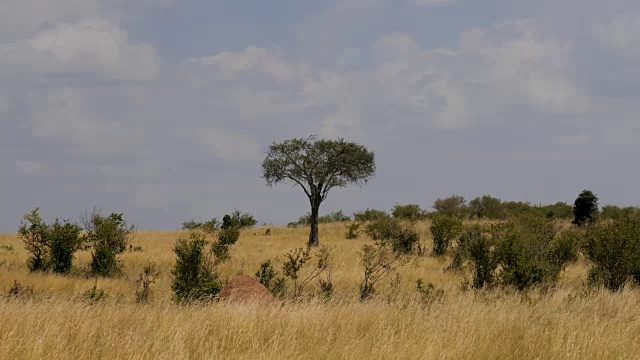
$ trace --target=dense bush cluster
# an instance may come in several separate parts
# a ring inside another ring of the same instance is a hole
[[[346,222],[351,221],[351,218],[343,213],[341,210],[327,214],[323,216],[318,217],[318,223],[321,224],[340,222]],[[308,213],[300,217],[297,221],[288,223],[287,227],[291,228],[295,228],[307,226],[311,225],[311,213]]]
[[[354,214],[354,222],[347,223],[345,238],[356,239],[362,229],[374,242],[365,244],[358,255],[363,273],[358,295],[362,301],[375,297],[377,284],[390,277],[413,256],[426,254],[421,243],[418,222],[426,217],[433,242],[432,255],[452,259],[447,269],[461,272],[470,277],[463,285],[476,289],[502,287],[524,291],[536,287],[547,289],[552,288],[568,264],[577,260],[581,252],[590,264],[587,283],[616,291],[631,283],[640,284],[640,210],[635,207],[620,207],[609,205],[598,209],[598,196],[587,190],[579,194],[572,206],[560,202],[545,206],[534,206],[520,202],[505,202],[487,195],[474,199],[468,203],[459,195],[436,200],[433,213],[428,214],[416,204],[396,205],[390,214],[383,211],[370,209]],[[30,271],[49,271],[60,274],[72,273],[75,252],[82,250],[91,250],[91,260],[84,274],[95,276],[117,276],[122,265],[118,257],[128,249],[134,252],[131,240],[135,227],[126,222],[122,214],[116,213],[105,216],[95,210],[80,217],[79,224],[59,219],[48,225],[41,217],[37,208],[25,215],[17,232],[29,254],[27,265]],[[175,263],[171,288],[178,303],[199,302],[214,299],[225,283],[219,275],[218,266],[231,258],[231,247],[239,240],[241,229],[255,226],[256,222],[252,215],[235,210],[220,222],[215,219],[202,223],[191,221],[183,223],[183,229],[189,230],[188,235],[179,238],[174,245]],[[277,259],[266,260],[255,273],[256,279],[278,298],[300,299],[305,296],[331,297],[334,290],[331,274],[332,251],[325,247],[315,248],[296,248],[285,254],[281,267],[276,268]],[[149,261],[136,280],[136,302],[144,303],[149,300],[152,285],[159,275],[156,264]],[[417,295],[423,304],[430,305],[442,299],[444,292],[419,278],[416,282]],[[93,304],[106,297],[106,293],[98,288],[97,284],[82,297]],[[346,222],[352,219],[339,211],[320,218],[324,222]],[[319,292],[312,293],[307,289],[315,281]],[[21,287],[17,283],[11,293],[21,293]],[[495,220],[466,222],[469,218]],[[309,217],[303,217],[298,222],[306,225]]]

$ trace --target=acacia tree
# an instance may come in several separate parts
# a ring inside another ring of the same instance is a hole
[[[291,182],[295,186],[300,186],[308,197],[311,207],[310,232],[308,246],[319,246],[318,229],[318,217],[320,204],[326,199],[329,192],[334,187],[343,188],[352,183],[362,186],[375,174],[375,167],[374,154],[366,149],[363,145],[346,141],[342,138],[337,140],[316,139],[314,135],[307,138],[295,138],[278,143],[274,142],[269,148],[267,155],[262,164],[263,177],[269,187],[285,181]]]

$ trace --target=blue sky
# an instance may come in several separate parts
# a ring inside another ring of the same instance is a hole
[[[362,143],[376,153],[377,175],[366,187],[332,191],[320,212],[342,209],[347,213],[370,208],[390,209],[396,203],[417,203],[428,209],[435,199],[459,193],[469,199],[483,194],[535,203],[571,202],[582,189],[589,188],[600,196],[601,204],[639,205],[638,185],[640,178],[640,5],[637,1],[559,0],[392,0],[265,1],[143,0],[2,0],[0,15],[0,232],[14,232],[23,214],[38,205],[49,222],[56,217],[76,219],[81,212],[99,205],[106,211],[122,212],[142,229],[176,229],[184,220],[220,217],[236,208],[253,213],[260,222],[287,223],[309,210],[303,191],[287,185],[269,189],[260,177],[260,163],[270,142],[314,134],[330,138],[342,137]]]

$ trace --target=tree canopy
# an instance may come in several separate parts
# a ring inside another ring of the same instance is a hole
[[[369,151],[363,145],[346,141],[341,138],[337,140],[317,139],[314,135],[307,138],[295,138],[278,143],[274,142],[269,148],[267,155],[262,164],[263,176],[268,186],[274,186],[282,182],[290,182],[301,187],[309,199],[311,206],[311,229],[309,241],[309,245],[318,246],[317,222],[318,214],[320,204],[327,198],[329,191],[333,188],[343,188],[350,184],[363,185],[376,173],[374,153]]]

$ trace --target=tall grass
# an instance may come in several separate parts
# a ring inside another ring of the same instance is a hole
[[[360,303],[358,290],[362,272],[356,256],[362,245],[371,241],[363,235],[354,240],[344,240],[345,224],[326,224],[320,228],[321,244],[335,248],[332,270],[335,295],[329,302],[317,297],[270,306],[243,304],[216,303],[205,306],[180,306],[171,301],[171,270],[175,261],[172,247],[180,232],[141,232],[132,243],[143,247],[143,252],[126,252],[122,257],[124,264],[122,275],[111,279],[97,279],[97,285],[109,295],[106,300],[93,304],[83,301],[82,294],[93,286],[96,280],[84,277],[82,269],[90,263],[90,253],[81,252],[74,263],[76,275],[29,274],[25,264],[27,255],[16,235],[0,236],[0,359],[42,359],[96,358],[115,359],[196,359],[226,358],[255,359],[339,359],[403,358],[412,359],[625,359],[640,358],[640,318],[638,314],[639,290],[630,289],[617,293],[583,291],[582,283],[586,276],[586,266],[583,260],[567,268],[555,290],[549,293],[532,292],[525,295],[509,291],[465,292],[459,288],[466,274],[444,271],[449,259],[426,257],[415,258],[400,270],[400,284],[393,287],[389,281],[382,284],[374,301]],[[224,279],[240,274],[252,275],[266,259],[279,257],[280,265],[289,249],[306,246],[307,229],[276,228],[268,238],[262,229],[245,230],[232,250],[230,261],[220,268]],[[145,305],[135,303],[135,281],[148,260],[155,261],[160,271],[158,282],[153,284],[150,302]],[[420,303],[414,284],[419,277],[445,290],[444,301],[425,306]],[[33,289],[33,295],[15,298],[6,295],[14,280]],[[428,237],[428,223],[417,226],[423,239]],[[10,245],[14,250],[6,250],[2,245]]]

